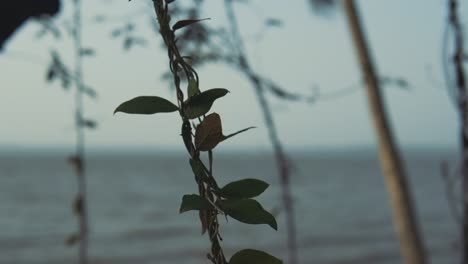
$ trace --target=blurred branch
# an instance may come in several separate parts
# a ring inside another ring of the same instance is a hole
[[[464,48],[464,38],[462,26],[458,16],[458,1],[454,0],[448,0],[448,22],[452,29],[454,41],[454,47],[452,59],[453,65],[453,75],[450,77],[450,71],[448,67],[448,62],[444,59],[443,61],[447,63],[443,65],[444,71],[444,76],[446,77],[447,87],[458,108],[461,128],[459,134],[461,146],[461,165],[460,176],[462,180],[461,188],[462,190],[462,215],[461,219],[462,225],[462,264],[468,264],[468,94],[464,65],[464,59],[465,55]],[[448,27],[444,36],[443,54],[447,54]]]
[[[76,142],[75,159],[77,160],[76,173],[78,185],[78,191],[76,201],[79,202],[81,208],[77,213],[79,224],[79,259],[80,264],[88,264],[89,238],[89,230],[87,186],[85,155],[85,132],[84,128],[87,123],[84,116],[83,93],[84,88],[83,83],[83,61],[82,26],[82,0],[73,0],[74,5],[73,14],[73,28],[71,36],[73,40],[74,48],[75,65],[74,70],[76,79],[75,106],[76,138]],[[90,123],[89,127],[95,127]]]
[[[328,15],[337,10],[338,5],[338,1],[336,0],[307,0],[309,3],[314,14],[321,15]]]
[[[445,192],[447,200],[449,205],[449,209],[455,222],[457,223],[461,231],[462,223],[462,216],[461,212],[458,207],[460,203],[460,198],[459,200],[456,196],[455,188],[457,179],[460,179],[460,170],[458,169],[452,172],[450,170],[448,162],[442,162],[440,166],[440,171],[445,187]]]
[[[47,82],[51,82],[58,78],[62,82],[62,86],[65,90],[69,88],[71,83],[76,83],[74,84],[80,83],[77,86],[76,84],[77,92],[83,93],[87,95],[92,98],[97,98],[97,92],[92,88],[84,84],[82,78],[75,73],[73,73],[63,61],[62,61],[58,52],[52,49],[51,54],[51,61],[48,67],[46,74],[46,78]],[[81,57],[83,55],[79,51]]]
[[[226,13],[229,23],[231,34],[231,38],[236,47],[237,63],[238,68],[252,84],[260,106],[262,110],[263,115],[268,131],[270,140],[273,147],[279,172],[282,194],[283,206],[286,212],[287,238],[289,258],[289,264],[297,264],[297,253],[296,230],[294,207],[292,201],[290,182],[290,170],[289,159],[283,149],[276,127],[270,106],[265,96],[265,87],[268,87],[267,83],[254,72],[248,61],[245,49],[238,26],[237,19],[232,4],[233,0],[225,0],[224,3]],[[276,91],[284,91],[281,88]],[[284,92],[282,98],[284,98]]]
[[[458,91],[454,82],[452,73],[450,69],[449,61],[448,56],[449,58],[449,50],[450,32],[451,34],[450,25],[450,20],[445,25],[443,33],[442,48],[442,62],[443,78],[447,92],[454,106],[457,107],[457,101],[459,97]]]

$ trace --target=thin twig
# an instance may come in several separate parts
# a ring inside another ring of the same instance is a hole
[[[468,154],[468,102],[467,89],[464,65],[464,39],[462,26],[457,13],[458,3],[456,0],[448,0],[449,10],[449,22],[452,27],[454,36],[454,53],[452,58],[454,67],[453,83],[448,83],[448,89],[454,92],[456,96],[456,101],[458,108],[461,128],[459,133],[461,145],[461,171],[460,175],[462,179],[461,190],[462,188],[462,261],[463,264],[468,264]]]
[[[76,151],[75,156],[77,164],[76,165],[76,169],[78,185],[78,193],[77,200],[80,205],[80,210],[78,211],[79,223],[79,264],[88,264],[88,245],[89,241],[87,197],[86,185],[85,162],[85,139],[84,128],[82,122],[84,116],[83,101],[83,72],[82,57],[81,53],[82,49],[82,39],[81,0],[74,0],[74,13],[73,17],[74,25],[72,34],[75,52],[75,74],[76,80],[75,105],[76,139]]]
[[[444,183],[445,189],[445,193],[449,207],[450,212],[452,216],[458,227],[460,227],[460,232],[462,225],[462,216],[457,205],[459,204],[459,199],[456,198],[454,187],[456,184],[456,180],[460,178],[460,175],[457,169],[454,173],[451,173],[448,162],[442,162],[440,168],[442,179]]]

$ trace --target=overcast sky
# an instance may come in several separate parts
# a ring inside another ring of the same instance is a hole
[[[83,0],[85,7],[84,43],[97,49],[97,57],[85,60],[85,81],[99,92],[98,100],[86,100],[86,115],[99,121],[99,129],[87,133],[88,145],[93,146],[144,146],[154,148],[178,148],[182,146],[180,131],[180,119],[176,113],[145,116],[118,114],[113,117],[112,112],[121,102],[140,95],[158,95],[175,101],[175,95],[159,77],[166,68],[167,58],[165,51],[161,50],[159,37],[149,28],[148,17],[140,13],[151,2],[147,0],[132,1],[114,0]],[[408,90],[392,86],[385,87],[385,97],[394,131],[401,145],[454,146],[458,143],[458,117],[442,83],[441,56],[442,34],[446,17],[446,1],[436,0],[375,0],[358,2],[372,51],[381,75],[406,78],[411,85]],[[325,93],[359,84],[361,77],[345,19],[341,10],[325,18],[314,15],[305,0],[291,1],[269,1],[251,0],[251,5],[237,4],[236,10],[252,63],[257,70],[275,80],[290,91],[308,94],[316,84]],[[0,54],[0,85],[2,92],[0,99],[0,146],[56,145],[71,146],[74,142],[73,113],[73,91],[64,91],[58,83],[47,84],[44,77],[51,48],[56,46],[72,66],[71,41],[63,40],[58,43],[49,37],[39,40],[34,36],[41,28],[36,24],[28,22],[7,45],[4,54]],[[350,95],[339,99],[318,101],[313,104],[289,103],[270,98],[281,138],[287,146],[304,148],[366,146],[376,144],[364,90],[360,89]],[[212,109],[222,115],[224,132],[228,133],[253,125],[259,127],[228,140],[222,147],[227,149],[242,147],[265,148],[269,146],[260,110],[251,86],[235,71],[222,65],[213,65],[199,69],[202,89],[224,87],[232,92],[217,101]],[[151,40],[145,48],[136,47],[129,52],[123,52],[121,41],[109,38],[111,30],[124,24],[124,20],[115,19],[113,23],[95,24],[92,18],[99,14],[112,14],[116,16],[135,13],[142,15],[135,16],[139,34]],[[205,16],[212,18],[207,23],[224,24],[225,19],[222,1],[206,0]],[[270,17],[283,19],[283,27],[267,31],[259,42],[255,37],[262,27],[263,21]],[[58,20],[63,21],[69,14],[67,6]],[[460,14],[468,14],[468,9],[466,4]]]

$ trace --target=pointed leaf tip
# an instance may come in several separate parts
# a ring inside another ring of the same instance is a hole
[[[146,114],[165,113],[177,111],[179,108],[171,102],[163,98],[155,96],[139,96],[123,103],[118,106],[114,112],[114,116],[117,112],[121,112],[129,114]]]
[[[210,20],[210,18],[203,18],[205,19],[188,20],[181,20],[177,22],[173,25],[173,31],[175,31],[181,28],[185,27],[194,23],[195,23],[206,20]]]
[[[248,127],[244,129],[238,131],[234,133],[230,134],[226,136],[224,136],[223,140],[227,139],[236,135],[242,133],[251,129],[257,128],[254,126],[250,126],[252,127]]]

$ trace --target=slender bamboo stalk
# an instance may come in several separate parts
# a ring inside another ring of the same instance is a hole
[[[374,125],[378,138],[380,158],[382,168],[385,178],[393,210],[393,215],[396,228],[400,238],[400,246],[405,262],[409,264],[421,264],[426,263],[426,258],[422,241],[421,241],[411,195],[406,178],[404,167],[399,155],[397,146],[393,138],[390,125],[387,118],[382,95],[381,94],[376,70],[371,58],[370,51],[365,39],[358,12],[354,4],[354,0],[343,0],[343,4],[346,14],[363,75],[367,86],[366,90]]]

